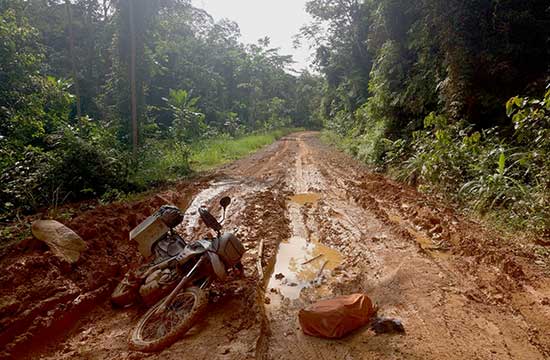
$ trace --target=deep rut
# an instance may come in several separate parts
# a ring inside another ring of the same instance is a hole
[[[299,133],[287,137],[251,156],[228,165],[209,175],[210,181],[197,192],[185,222],[178,230],[189,238],[198,238],[207,231],[197,219],[195,206],[215,204],[220,197],[228,195],[234,198],[226,225],[227,230],[236,228],[248,251],[243,259],[248,277],[212,289],[208,316],[183,339],[159,354],[142,354],[128,350],[127,335],[142,310],[136,309],[114,311],[108,303],[102,303],[89,313],[59,342],[27,352],[25,357],[101,359],[157,359],[312,359],[544,359],[550,357],[550,279],[514,242],[503,239],[410,188],[373,174],[351,158],[321,144],[314,133]],[[406,335],[375,335],[366,327],[341,340],[329,341],[302,335],[297,319],[299,309],[320,298],[364,291],[377,303],[381,314],[401,318],[406,330]],[[263,244],[261,264],[264,277],[260,279],[257,269],[260,239]]]
[[[470,259],[463,259],[446,250],[453,244],[440,236],[442,231],[429,231],[442,222],[434,211],[429,230],[409,223],[409,219],[402,217],[400,210],[410,199],[398,196],[406,191],[390,181],[373,177],[372,181],[361,166],[346,167],[350,160],[330,152],[306,133],[296,138],[295,168],[288,171],[288,190],[295,192],[316,192],[322,195],[320,201],[300,207],[300,213],[296,215],[295,204],[288,205],[288,216],[301,218],[310,235],[308,240],[313,241],[312,236],[342,253],[345,259],[335,270],[327,271],[323,282],[304,289],[298,299],[269,305],[271,336],[266,357],[274,359],[294,359],[433,358],[542,359],[548,356],[548,341],[542,336],[531,337],[547,329],[536,329],[525,316],[517,316],[517,304],[494,304],[491,300],[479,302],[470,299],[470,293],[483,292],[492,287],[490,283],[483,283],[483,277],[502,276],[494,264],[471,266]],[[319,297],[351,293],[366,292],[378,303],[381,313],[402,319],[408,331],[406,336],[376,336],[368,330],[361,331],[342,341],[327,341],[303,336],[297,322],[297,311]],[[540,308],[547,317],[549,311],[539,304]],[[508,276],[506,282],[514,283],[514,279]],[[369,188],[373,179],[377,181],[374,187]],[[463,266],[470,267],[465,274]]]

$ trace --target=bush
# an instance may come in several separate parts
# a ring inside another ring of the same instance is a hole
[[[18,208],[25,212],[28,212],[35,209],[39,206],[51,202],[52,198],[46,179],[50,177],[54,167],[52,164],[53,156],[44,152],[40,149],[29,146],[24,151],[21,157],[11,166],[5,168],[0,178],[2,185],[0,192],[1,207],[0,212],[3,214],[10,214]]]
[[[190,147],[184,143],[171,140],[161,141],[157,140],[145,144],[140,150],[139,154],[133,166],[134,171],[130,174],[130,183],[140,189],[144,189],[149,186],[159,185],[179,178],[188,175],[191,171],[189,159],[190,155]]]
[[[467,134],[472,130],[464,123],[448,124],[447,119],[443,116],[431,113],[424,121],[425,130],[414,132],[412,141],[408,145],[408,154],[405,159],[393,157],[390,166],[398,167],[397,176],[400,180],[404,180],[412,184],[428,185],[431,189],[451,194],[455,199],[463,180],[468,177],[469,166],[478,151],[477,146],[480,137],[480,133]],[[393,149],[397,148],[402,153],[403,143],[401,139],[394,143]]]
[[[56,160],[52,175],[52,182],[57,183],[69,199],[75,200],[84,198],[100,196],[110,189],[128,189],[127,183],[128,177],[128,161],[125,155],[114,148],[101,146],[78,136],[67,130],[54,151]]]
[[[450,199],[481,213],[492,211],[500,217],[505,216],[506,222],[515,226],[538,231],[548,231],[550,227],[550,87],[543,99],[537,99],[514,97],[507,103],[507,113],[512,118],[514,126],[512,138],[498,134],[497,128],[481,131],[474,131],[472,126],[465,122],[457,122],[449,124],[444,116],[431,114],[424,120],[424,130],[413,133],[413,139],[408,145],[401,140],[392,143],[385,155],[386,162],[398,173],[397,178],[419,185],[420,190],[445,194]]]
[[[89,138],[82,137],[74,129],[67,127],[58,133],[49,135],[47,139],[48,145],[46,149],[30,146],[25,147],[20,157],[12,164],[6,167],[0,177],[3,186],[0,192],[0,200],[2,204],[0,212],[8,216],[16,209],[26,212],[36,211],[43,206],[56,206],[68,200],[79,200],[99,196],[112,189],[130,190],[128,183],[128,161],[121,152],[112,147],[102,144],[105,139],[98,136],[99,130],[94,126],[89,124],[81,131],[88,134]]]
[[[369,122],[369,106],[366,104],[359,108],[355,113],[355,117],[359,123],[370,123],[372,125],[352,136],[356,140],[355,151],[358,158],[367,164],[376,165],[381,165],[384,152],[385,152],[385,144],[384,140],[387,129],[387,122],[382,120],[373,121],[371,117]]]

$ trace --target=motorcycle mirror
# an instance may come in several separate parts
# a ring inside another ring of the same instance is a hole
[[[206,208],[200,206],[199,211],[198,209],[201,218],[207,227],[219,232],[222,228],[222,226],[209,212]]]
[[[224,211],[231,202],[231,198],[226,196],[227,197],[223,197],[220,201],[220,205],[224,208]]]

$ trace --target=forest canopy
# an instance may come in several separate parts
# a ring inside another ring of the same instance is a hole
[[[303,26],[295,41],[312,43],[314,72],[292,70],[293,58],[272,47],[268,36],[252,44],[241,44],[238,24],[226,19],[217,21],[187,0],[5,0],[0,3],[0,167],[0,213],[33,212],[41,206],[93,197],[116,198],[119,194],[136,191],[190,174],[192,150],[247,135],[297,127],[324,130],[323,137],[378,170],[475,211],[493,214],[521,228],[545,230],[550,227],[550,4],[545,0],[309,0],[305,6],[313,21]]]
[[[5,0],[0,3],[0,165],[3,186],[0,192],[1,213],[20,207],[32,211],[43,205],[54,205],[59,202],[139,189],[164,179],[167,172],[179,177],[189,172],[189,147],[205,140],[222,136],[237,137],[247,134],[297,126],[320,127],[320,122],[314,110],[318,107],[321,78],[306,72],[298,74],[291,68],[292,58],[271,47],[269,38],[260,39],[256,44],[241,44],[238,24],[228,20],[214,21],[212,17],[186,0],[47,0]],[[152,170],[158,173],[158,178],[142,175]]]

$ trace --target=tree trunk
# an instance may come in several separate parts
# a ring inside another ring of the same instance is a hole
[[[65,0],[66,11],[68,31],[69,54],[71,61],[72,74],[74,85],[76,99],[77,117],[79,121],[82,115],[81,106],[81,100],[79,84],[77,75],[77,71],[75,55],[74,50],[74,37],[72,19],[71,5],[70,0]]]
[[[110,4],[109,5],[108,0],[103,0],[102,4],[103,20],[105,22],[109,21],[108,20]]]
[[[134,155],[137,151],[138,145],[138,131],[137,108],[136,81],[136,40],[134,22],[134,7],[133,0],[128,0],[129,8],[129,20],[130,42],[130,76],[131,98],[131,114],[132,136],[132,141]]]

